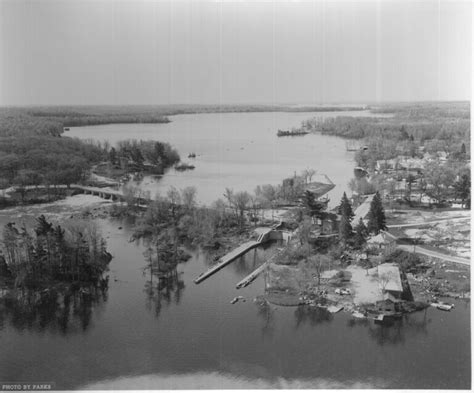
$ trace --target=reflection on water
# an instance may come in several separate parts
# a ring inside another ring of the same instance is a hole
[[[79,288],[75,288],[71,285],[67,288],[38,291],[28,290],[6,290],[0,298],[0,331],[8,324],[20,331],[24,330],[41,332],[45,331],[65,335],[80,332],[84,332],[90,327],[94,313],[98,313],[107,299],[108,285],[97,287],[92,286]]]
[[[269,302],[262,298],[263,299],[256,299],[257,313],[258,317],[262,320],[261,332],[263,339],[265,336],[272,337],[275,329],[275,316],[274,309]]]
[[[327,314],[324,310],[263,305],[252,301],[264,293],[264,277],[260,276],[248,287],[237,290],[234,285],[266,258],[261,248],[250,252],[241,260],[229,265],[201,284],[197,286],[191,281],[207,268],[207,256],[202,252],[191,252],[193,258],[182,264],[165,281],[142,271],[146,264],[143,254],[146,244],[129,244],[131,230],[121,222],[114,223],[104,220],[102,224],[114,257],[111,267],[111,287],[102,294],[99,290],[88,299],[76,291],[65,301],[64,294],[42,295],[42,301],[27,294],[21,295],[7,303],[4,296],[0,303],[0,380],[9,381],[53,380],[59,389],[100,388],[108,389],[225,388],[371,388],[470,388],[470,304],[453,299],[457,307],[447,314],[433,308],[408,315],[392,326],[377,326],[371,321],[353,321],[347,313]],[[233,305],[229,301],[241,295],[245,298]],[[359,362],[353,360],[363,354]]]
[[[163,305],[168,306],[174,303],[179,306],[185,286],[184,281],[181,277],[181,273],[178,273],[176,268],[164,277],[150,272],[149,278],[145,284],[146,306],[149,311],[153,311],[156,317],[160,315]]]
[[[431,318],[427,318],[427,308],[423,311],[412,314],[405,314],[402,318],[395,320],[389,320],[381,324],[372,322],[366,323],[369,327],[368,331],[371,338],[375,340],[377,344],[382,346],[387,344],[392,345],[402,344],[406,341],[406,337],[413,337],[417,335],[428,335],[427,325],[431,322]]]
[[[313,326],[326,322],[330,322],[333,318],[333,316],[327,309],[319,307],[314,307],[306,305],[299,305],[294,312],[296,324],[296,330],[304,323],[308,323]]]

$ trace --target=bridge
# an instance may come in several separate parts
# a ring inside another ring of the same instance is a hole
[[[29,186],[23,187],[24,190],[47,189],[47,188],[54,189],[70,189],[77,190],[85,194],[97,196],[104,199],[108,200],[117,201],[125,201],[125,196],[123,192],[118,190],[114,190],[109,188],[86,186],[78,184],[73,184],[67,185],[61,184],[63,185],[59,185],[49,186],[43,185]],[[151,199],[143,198],[139,198],[139,207],[146,208],[151,201]],[[17,191],[19,187],[11,190],[13,191]]]
[[[122,191],[115,190],[97,187],[92,187],[79,185],[75,184],[71,184],[70,188],[78,190],[86,194],[94,195],[104,199],[116,201],[125,201],[125,197]]]

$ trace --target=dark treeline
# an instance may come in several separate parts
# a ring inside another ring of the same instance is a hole
[[[25,203],[28,187],[42,185],[46,186],[65,185],[84,182],[88,179],[92,168],[102,163],[101,174],[113,177],[115,172],[121,175],[133,172],[147,171],[151,173],[162,173],[167,168],[180,161],[180,157],[176,150],[167,143],[156,141],[146,141],[128,140],[119,142],[115,148],[106,143],[82,141],[74,138],[62,137],[58,138],[47,136],[34,135],[28,137],[24,136],[0,138],[0,190],[13,185],[20,195],[21,201]],[[49,200],[55,188],[47,188]],[[3,197],[2,202],[9,202]]]
[[[424,146],[428,152],[443,151],[450,153],[458,153],[464,143],[468,156],[470,143],[470,108],[469,103],[444,103],[428,104],[413,104],[384,106],[373,108],[371,112],[392,114],[394,116],[386,117],[342,117],[328,118],[323,120],[315,118],[305,123],[306,128],[320,133],[355,139],[363,139],[365,143],[378,144],[385,143],[384,149],[393,153],[385,158],[392,158],[401,153],[413,156],[419,146]],[[398,145],[403,151],[398,152],[393,147]]]
[[[164,114],[151,111],[141,110],[129,110],[124,107],[120,110],[108,110],[104,107],[102,112],[94,107],[76,107],[72,108],[60,107],[38,107],[36,108],[0,108],[0,137],[8,136],[35,135],[59,136],[64,132],[64,127],[97,125],[123,123],[166,123],[170,121]]]
[[[5,224],[2,235],[2,255],[0,259],[0,265],[1,276],[15,288],[35,289],[50,288],[57,284],[71,283],[79,287],[83,284],[87,285],[102,286],[106,284],[101,275],[105,272],[112,257],[106,250],[106,243],[95,223],[77,220],[55,225],[47,221],[43,215],[37,218],[33,232],[24,225],[19,228],[13,223]]]
[[[128,140],[118,142],[116,147],[103,146],[107,153],[110,163],[118,167],[126,167],[130,170],[144,170],[151,167],[154,171],[159,173],[180,161],[180,157],[177,151],[170,144],[158,141]]]
[[[41,107],[28,108],[24,107],[0,108],[0,136],[25,135],[43,135],[58,136],[63,133],[64,127],[127,123],[166,123],[170,121],[167,116],[182,114],[207,113],[252,112],[273,112],[277,111],[296,112],[349,111],[361,110],[365,108],[354,106],[349,107],[337,106],[303,106],[281,105],[164,105],[160,106],[75,106]]]
[[[5,188],[10,185],[23,186],[45,184],[49,185],[66,184],[77,182],[85,178],[91,164],[100,162],[104,157],[104,152],[98,147],[81,141],[77,139],[65,138],[56,138],[36,135],[27,137],[8,137],[0,138],[0,188]]]

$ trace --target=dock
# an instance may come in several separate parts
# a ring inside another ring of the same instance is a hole
[[[209,277],[214,274],[233,261],[247,252],[251,249],[257,247],[260,243],[258,240],[256,241],[251,241],[244,243],[238,247],[227,254],[220,258],[219,262],[213,266],[205,272],[199,275],[194,281],[194,283],[198,284]]]
[[[236,285],[236,289],[240,289],[243,288],[247,286],[255,280],[264,270],[268,265],[270,261],[266,261],[246,277],[238,283]]]
[[[271,262],[280,252],[278,252],[270,258],[261,265],[242,280],[236,284],[236,289],[240,289],[245,287],[247,286],[255,280],[265,269]]]
[[[269,234],[275,229],[271,228],[260,228],[259,235],[257,240],[253,240],[246,242],[242,244],[219,259],[219,262],[213,266],[205,272],[200,274],[194,281],[195,284],[198,284],[214,274],[218,271],[244,254],[250,250],[254,248],[267,241]]]

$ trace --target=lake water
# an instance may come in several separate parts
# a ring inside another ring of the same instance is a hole
[[[260,310],[252,299],[263,292],[263,277],[259,278],[247,288],[237,290],[234,285],[264,260],[269,250],[252,251],[198,286],[191,281],[209,266],[207,259],[197,252],[190,261],[179,265],[178,285],[158,293],[151,293],[148,286],[149,277],[142,273],[144,262],[141,245],[127,243],[132,231],[126,224],[101,220],[100,224],[114,258],[110,266],[111,281],[107,297],[85,312],[79,308],[68,322],[52,317],[53,310],[48,310],[35,319],[27,318],[24,310],[0,309],[0,381],[15,382],[54,382],[57,389],[92,389],[238,388],[470,388],[470,304],[456,300],[456,308],[449,313],[430,308],[407,316],[397,325],[389,327],[354,321],[344,313],[332,315],[303,308],[273,306],[268,310]],[[12,219],[13,214],[1,213],[0,224]],[[247,300],[231,305],[230,300],[240,294]]]
[[[178,151],[183,161],[193,163],[197,169],[180,173],[171,168],[158,182],[148,177],[141,186],[150,191],[152,196],[157,192],[165,193],[170,186],[181,188],[191,185],[197,187],[200,203],[209,204],[221,196],[227,186],[237,191],[244,190],[252,192],[258,184],[279,184],[283,179],[300,173],[304,169],[313,168],[320,174],[325,174],[337,185],[329,194],[331,207],[338,203],[350,180],[353,176],[354,161],[352,153],[346,151],[345,139],[316,134],[294,137],[276,137],[277,130],[300,126],[302,121],[314,117],[326,118],[338,115],[365,116],[374,116],[367,111],[356,112],[321,112],[317,113],[291,112],[187,114],[169,117],[172,121],[166,124],[126,124],[83,127],[74,127],[64,135],[86,139],[108,141],[113,145],[120,140],[129,139],[158,140],[171,143]],[[192,151],[198,156],[194,159],[186,158]]]
[[[0,307],[0,383],[54,383],[57,389],[285,388],[423,388],[427,389],[470,388],[470,303],[455,300],[456,308],[448,313],[431,308],[409,315],[393,326],[385,327],[369,322],[357,322],[345,313],[331,314],[302,307],[272,307],[262,310],[252,300],[263,293],[263,276],[246,288],[237,291],[234,286],[264,260],[270,251],[262,248],[251,252],[197,286],[192,280],[209,267],[209,261],[202,253],[194,252],[192,259],[178,266],[178,280],[158,291],[156,277],[151,287],[149,276],[142,274],[145,264],[142,245],[128,242],[132,233],[130,223],[98,220],[114,258],[110,265],[110,285],[107,293],[89,304],[77,303],[66,319],[59,304],[48,304],[37,310],[20,307]],[[167,140],[175,144],[183,155],[190,151],[203,155],[196,160],[196,171],[178,175],[168,174],[155,187],[197,185],[203,201],[217,198],[227,185],[241,190],[262,183],[278,183],[282,177],[309,166],[325,172],[335,182],[352,176],[352,158],[341,139],[312,135],[291,139],[275,137],[276,129],[296,125],[308,115],[293,114],[237,114],[176,116],[173,123],[165,125],[141,125],[86,127],[71,132],[94,132],[95,136],[112,140],[132,136],[141,138]],[[22,222],[39,213],[60,211],[63,217],[70,215],[72,208],[63,203],[60,209],[42,206],[0,211],[0,227],[12,220]],[[210,137],[216,130],[211,117],[222,119],[222,130],[233,130],[219,140]],[[260,119],[261,129],[268,137],[267,141],[253,128],[255,136],[243,126],[254,124],[249,119]],[[226,176],[211,175],[220,154],[224,154],[221,170]],[[231,305],[230,300],[241,294],[246,301]],[[226,120],[240,117],[241,135],[237,126]],[[300,156],[311,157],[314,150],[314,164],[309,164]],[[284,172],[268,179],[274,167]],[[120,130],[122,136],[115,136],[114,130]],[[211,146],[219,146],[214,154]],[[338,199],[343,186],[339,184]]]

